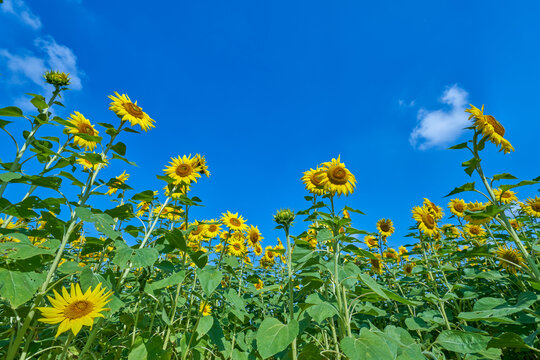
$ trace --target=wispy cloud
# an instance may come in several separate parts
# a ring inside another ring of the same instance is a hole
[[[468,123],[468,116],[464,111],[468,102],[468,93],[456,84],[444,91],[439,101],[450,106],[450,109],[442,109],[431,111],[424,109],[419,109],[417,117],[419,122],[410,135],[409,141],[412,146],[422,150],[434,147],[442,147],[447,146],[456,141]]]
[[[43,52],[40,57],[32,53],[21,54],[14,54],[5,49],[0,49],[0,58],[5,58],[7,67],[12,75],[12,82],[18,83],[22,82],[25,78],[29,79],[36,84],[42,87],[46,87],[43,77],[46,70],[56,70],[69,73],[71,80],[71,88],[75,90],[82,89],[81,78],[81,71],[77,68],[76,57],[71,49],[63,45],[58,44],[51,36],[35,39],[35,46]]]
[[[33,13],[23,0],[5,0],[2,7],[1,5],[0,7],[4,13],[8,13],[14,15],[19,18],[22,22],[26,24],[35,30],[40,29],[42,25],[41,21],[39,17]]]

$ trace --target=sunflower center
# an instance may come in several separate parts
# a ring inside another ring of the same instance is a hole
[[[426,227],[430,229],[434,229],[435,227],[435,222],[433,218],[430,214],[423,214],[422,217],[422,221]]]
[[[268,251],[266,254],[269,259],[273,259],[274,257],[274,256],[273,252]]]
[[[387,222],[385,221],[380,224],[380,229],[384,232],[389,232],[390,230],[390,224]]]
[[[348,176],[347,171],[344,167],[339,166],[335,166],[327,170],[327,174],[329,179],[331,183],[339,185],[343,185],[346,184],[348,180]]]
[[[531,205],[530,205],[533,210],[533,211],[538,212],[540,212],[540,201],[535,201],[537,202],[532,202]]]
[[[203,226],[202,225],[198,225],[196,231],[195,229],[192,233],[192,235],[196,235],[194,236],[198,235],[202,232],[203,228]]]
[[[310,179],[313,185],[316,186],[321,186],[321,176],[323,172],[321,171],[319,171],[312,174]]]
[[[176,174],[181,177],[185,177],[189,176],[192,172],[192,167],[188,164],[182,164],[178,165],[175,171]]]
[[[230,218],[229,223],[230,221],[230,224],[236,227],[238,227],[242,225],[241,221],[239,219],[235,218]]]
[[[380,267],[380,260],[376,259],[370,259],[372,266],[377,269]]]
[[[253,244],[258,242],[259,241],[259,237],[257,233],[255,232],[251,232],[249,236],[249,238],[251,242],[252,244],[253,242]]]
[[[454,209],[456,212],[463,213],[465,209],[463,204],[461,203],[455,203],[454,205]]]
[[[94,136],[95,133],[94,130],[91,125],[87,124],[82,124],[79,128],[79,132],[84,133],[89,135]]]
[[[501,257],[506,260],[515,264],[520,264],[520,260],[518,256],[514,251],[510,250],[506,250],[502,255]]]
[[[125,110],[131,115],[137,118],[142,119],[144,116],[144,114],[141,108],[134,104],[130,102],[127,102],[123,104]]]
[[[70,304],[64,309],[64,313],[65,317],[72,320],[80,318],[92,312],[94,308],[94,304],[88,301],[84,300],[80,300]]]
[[[238,243],[234,243],[236,244],[233,244],[233,248],[237,251],[241,250],[242,246],[242,245]]]
[[[471,234],[475,235],[479,235],[480,233],[480,229],[477,227],[472,227],[470,230]]]
[[[210,224],[208,230],[209,232],[213,232],[212,233],[217,231],[217,225],[213,224]]]
[[[505,131],[504,127],[492,116],[490,115],[486,115],[485,118],[488,123],[492,126],[493,126],[495,132],[502,137],[504,137]]]

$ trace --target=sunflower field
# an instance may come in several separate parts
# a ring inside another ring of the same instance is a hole
[[[268,246],[256,224],[249,224],[240,212],[225,209],[213,219],[194,219],[191,210],[203,203],[190,191],[211,174],[203,155],[178,154],[157,177],[162,182],[159,191],[130,188],[124,137],[153,130],[157,123],[127,94],[110,94],[110,122],[91,123],[84,115],[74,110],[67,119],[52,115],[70,84],[69,75],[51,70],[43,78],[55,88],[51,95],[31,95],[35,114],[25,114],[17,107],[0,108],[3,147],[13,149],[14,157],[0,161],[0,359],[342,359],[409,360],[432,359],[539,359],[540,306],[539,236],[540,196],[518,199],[516,187],[537,188],[540,178],[521,181],[509,173],[485,174],[480,157],[486,145],[499,147],[502,156],[514,151],[500,122],[480,108],[470,105],[470,140],[452,147],[464,154],[463,168],[472,181],[449,191],[446,204],[437,204],[419,195],[418,205],[412,209],[407,243],[395,250],[387,245],[395,229],[392,220],[384,217],[369,229],[356,229],[354,223],[363,212],[346,206],[335,208],[336,197],[354,195],[358,181],[339,156],[308,170],[298,181],[305,183],[305,210],[280,209],[272,215],[282,239]],[[119,168],[116,178],[104,179],[99,171],[112,166]],[[113,199],[115,208],[99,208],[101,198]],[[477,200],[467,202],[459,196],[471,191]]]

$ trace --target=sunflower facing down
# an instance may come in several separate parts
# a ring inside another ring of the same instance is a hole
[[[515,250],[511,248],[505,247],[498,247],[497,255],[500,259],[500,265],[504,268],[509,272],[515,274],[518,266],[520,267],[524,265],[522,255]]]
[[[191,153],[189,156],[183,155],[182,157],[178,156],[177,158],[171,158],[171,161],[168,166],[164,169],[165,173],[169,176],[174,180],[176,184],[184,184],[188,185],[192,182],[197,182],[197,179],[201,177],[199,172],[200,168],[196,167],[197,161],[196,157],[191,158]]]
[[[123,173],[116,177],[115,176],[115,181],[110,185],[108,190],[106,194],[109,195],[116,193],[119,187],[125,185],[125,183],[129,178],[130,175],[128,173],[127,175],[125,171]]]
[[[155,121],[149,117],[146,113],[142,111],[142,108],[138,106],[136,100],[134,104],[126,94],[119,95],[118,92],[115,92],[116,97],[112,95],[108,95],[110,99],[114,101],[110,103],[109,111],[111,110],[120,118],[124,121],[129,121],[132,126],[139,125],[143,131],[147,131],[151,128],[155,127],[153,124]]]
[[[221,221],[231,230],[238,231],[243,231],[247,230],[248,227],[246,223],[247,220],[244,219],[236,213],[234,214],[229,211],[226,212],[228,213],[222,213],[223,217],[222,215]]]
[[[326,187],[326,188],[331,194],[337,193],[339,197],[342,194],[348,195],[353,193],[356,182],[354,175],[345,167],[345,164],[340,162],[340,155],[337,159],[333,158],[330,162],[326,162],[322,164],[323,176],[322,175],[321,185]]]
[[[377,228],[382,237],[386,237],[390,236],[394,233],[395,229],[394,229],[392,220],[383,218],[384,219],[380,219],[377,223]]]
[[[74,139],[74,144],[83,147],[88,151],[93,151],[95,148],[97,143],[91,140],[87,140],[81,137],[76,134],[86,134],[92,136],[98,136],[99,132],[95,129],[88,119],[85,118],[82,114],[78,112],[73,112],[75,113],[70,115],[71,119],[68,118],[68,122],[74,126],[67,127],[67,131],[72,134],[75,134]]]
[[[111,310],[104,307],[111,299],[112,294],[111,290],[105,293],[106,288],[101,288],[101,282],[92,290],[90,286],[85,293],[82,292],[79,284],[74,285],[72,282],[70,294],[65,288],[62,288],[62,295],[53,289],[55,298],[48,296],[50,302],[53,307],[38,307],[37,309],[41,311],[43,318],[38,319],[38,321],[50,324],[55,324],[60,323],[56,336],[57,337],[62,333],[69,330],[76,336],[81,329],[83,325],[92,327],[94,318],[105,316],[100,312]]]
[[[515,150],[514,149],[508,140],[504,139],[505,131],[503,126],[492,115],[483,115],[484,105],[480,110],[471,104],[471,108],[464,111],[470,113],[469,119],[474,118],[473,122],[475,127],[477,131],[480,131],[482,135],[488,139],[494,144],[501,147],[500,151],[503,151],[505,154]]]
[[[379,254],[375,254],[376,259],[370,258],[370,260],[372,268],[373,271],[379,274],[382,274],[383,270],[383,267],[380,255]]]
[[[316,169],[311,169],[303,173],[301,180],[304,182],[306,190],[314,194],[319,195],[323,195],[328,192],[322,183],[324,176],[324,172],[322,168],[318,168]]]

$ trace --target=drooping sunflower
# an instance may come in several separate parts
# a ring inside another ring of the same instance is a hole
[[[43,317],[37,320],[49,324],[60,324],[56,333],[56,337],[66,331],[71,330],[74,335],[77,335],[83,325],[92,327],[95,317],[105,317],[101,312],[111,310],[104,307],[111,299],[112,291],[105,292],[106,288],[101,288],[101,282],[92,290],[90,286],[85,293],[82,292],[79,284],[72,283],[70,293],[64,288],[62,288],[62,295],[53,289],[55,297],[47,296],[52,306],[53,307],[38,307],[37,309],[41,311]]]
[[[228,254],[234,256],[239,257],[243,257],[247,249],[246,248],[244,240],[242,238],[235,236],[231,236],[231,237],[228,242],[227,249]]]
[[[124,121],[129,121],[132,126],[139,125],[143,131],[147,131],[151,128],[155,127],[153,123],[156,122],[149,117],[146,113],[142,111],[142,108],[137,105],[137,100],[134,104],[126,94],[119,95],[118,92],[115,92],[116,97],[112,95],[107,96],[114,101],[110,103],[109,111],[111,110],[120,118]]]
[[[484,237],[486,233],[482,225],[478,224],[466,224],[464,228],[465,233],[469,236],[473,238],[477,238]]]
[[[208,170],[208,166],[207,166],[205,157],[197,153],[195,156],[196,161],[195,163],[195,167],[199,169],[198,171],[199,173],[207,176],[208,177],[210,176],[210,172]]]
[[[207,303],[201,303],[199,310],[200,313],[202,313],[202,316],[207,316],[211,315],[212,309],[212,307]]]
[[[383,270],[383,267],[381,258],[379,254],[374,254],[376,258],[377,259],[370,258],[370,260],[372,268],[373,271],[379,274],[382,274]]]
[[[500,259],[500,265],[504,268],[509,272],[515,274],[517,266],[522,266],[524,265],[522,256],[517,250],[504,246],[498,248],[497,255]]]
[[[477,201],[473,202],[469,202],[467,205],[467,210],[475,212],[481,212],[485,210],[486,210],[487,204],[481,203]],[[491,217],[474,218],[470,215],[465,215],[464,217],[469,223],[474,224],[483,224],[488,222],[491,221]]]
[[[212,239],[213,238],[217,237],[221,232],[221,225],[215,220],[210,220],[206,225],[204,236],[205,236]]]
[[[437,221],[443,218],[444,214],[444,213],[441,207],[436,205],[428,199],[424,197],[423,205],[429,212],[436,221]]]
[[[322,164],[323,176],[322,175],[321,185],[326,187],[329,193],[337,193],[339,197],[342,194],[348,195],[353,193],[356,182],[355,176],[345,167],[345,164],[340,162],[340,155],[337,159],[333,158],[330,162],[326,162]]]
[[[390,236],[394,233],[395,229],[394,229],[392,220],[383,218],[384,219],[380,219],[377,223],[377,228],[382,237],[386,237]]]
[[[480,110],[471,104],[471,108],[464,111],[470,113],[469,119],[474,118],[473,122],[475,127],[477,131],[480,131],[482,135],[488,139],[494,144],[501,147],[500,151],[503,151],[505,154],[515,150],[514,149],[509,141],[504,138],[505,130],[503,126],[492,115],[483,115],[484,109],[484,105]]]
[[[506,204],[510,203],[514,201],[518,201],[518,199],[515,192],[508,190],[504,191],[500,189],[495,189],[493,190],[495,197],[496,200],[502,202],[500,203]]]
[[[464,216],[464,212],[467,208],[467,206],[464,200],[456,198],[457,199],[452,199],[448,204],[448,206],[450,210],[454,215],[458,217],[462,217]]]
[[[257,226],[250,225],[250,226],[247,231],[247,235],[248,243],[253,247],[260,242],[263,238]]]
[[[527,198],[523,204],[522,206],[522,210],[526,212],[529,215],[533,217],[540,217],[540,198],[539,196],[535,196],[535,198]]]
[[[191,153],[189,156],[183,155],[182,157],[172,158],[170,164],[164,169],[165,173],[173,179],[178,184],[184,184],[188,185],[192,182],[197,182],[197,179],[201,177],[199,172],[200,168],[196,166],[197,162],[197,158],[195,157],[191,158]]]
[[[70,134],[75,134],[74,143],[79,146],[84,147],[88,151],[92,151],[95,149],[97,142],[91,140],[87,140],[82,137],[76,135],[77,134],[86,134],[92,136],[98,136],[99,132],[95,129],[88,119],[85,118],[80,112],[75,112],[69,116],[72,118],[68,118],[68,122],[73,125],[66,128]]]
[[[413,219],[417,221],[418,227],[422,233],[423,233],[427,236],[432,237],[439,233],[439,229],[437,223],[435,219],[429,211],[425,207],[415,206],[412,211],[413,215]]]
[[[123,173],[116,177],[115,176],[115,181],[110,185],[108,190],[106,194],[111,195],[117,192],[119,186],[120,186],[124,185],[127,180],[128,180],[130,175],[128,173],[127,175],[125,171]]]
[[[108,160],[106,157],[102,157],[102,163],[93,163],[85,158],[79,158],[76,160],[76,164],[77,163],[83,167],[83,171],[89,171],[91,170],[96,171],[99,167],[103,168],[107,166],[108,164]]]
[[[364,242],[368,247],[370,249],[374,248],[378,248],[379,244],[377,238],[373,236],[369,235],[365,235],[367,236],[364,236]]]
[[[304,182],[306,190],[314,194],[319,195],[323,195],[327,192],[322,182],[324,175],[324,171],[321,167],[316,169],[311,169],[303,173],[301,180]]]
[[[238,215],[238,213],[233,214],[229,211],[226,212],[228,213],[222,213],[223,217],[222,215],[221,221],[231,230],[238,231],[243,231],[247,230],[247,226],[248,227],[246,223],[247,219],[243,219],[243,217]]]

